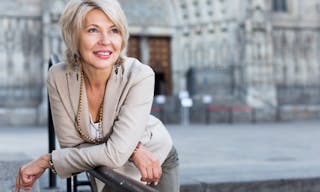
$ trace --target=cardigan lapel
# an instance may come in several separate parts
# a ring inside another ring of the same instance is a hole
[[[90,119],[88,103],[86,92],[85,83],[83,83],[82,88],[82,108],[80,116],[80,126],[85,135],[91,137]],[[85,139],[84,137],[83,139]]]
[[[67,77],[67,82],[69,98],[69,101],[71,104],[74,115],[75,121],[76,121],[78,109],[79,102],[80,84],[80,73],[78,72],[69,71],[66,75]]]
[[[71,103],[74,114],[75,119],[74,121],[76,130],[77,128],[77,118],[79,106],[80,92],[81,77],[81,73],[79,72],[69,72],[67,76],[68,80],[67,82],[68,84],[70,103]],[[84,82],[82,88],[82,99],[81,97],[82,102],[80,118],[80,127],[83,132],[87,135],[90,136],[90,124],[87,99]]]
[[[109,79],[107,84],[104,98],[103,115],[103,125],[102,123],[104,137],[105,136],[109,136],[110,135],[112,131],[112,127],[114,123],[117,107],[117,106],[119,102],[121,93],[123,89],[123,87],[126,83],[127,79],[123,74],[123,66],[119,66],[116,74],[117,67],[115,65],[114,68]]]

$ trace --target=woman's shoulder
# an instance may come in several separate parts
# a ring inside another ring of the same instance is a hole
[[[67,72],[68,68],[67,64],[64,62],[60,62],[51,66],[48,73],[51,74],[56,74],[63,73]]]
[[[135,58],[130,57],[126,57],[124,63],[124,75],[128,77],[143,77],[154,76],[154,72],[152,68],[149,65],[145,64],[144,64],[137,59]]]
[[[66,79],[64,78],[63,78],[68,71],[69,69],[68,65],[64,62],[60,62],[60,63],[55,64],[51,66],[48,72],[47,79],[48,82],[55,82],[59,80]]]

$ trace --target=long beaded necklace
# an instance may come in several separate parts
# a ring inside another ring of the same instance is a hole
[[[102,125],[103,111],[103,107],[104,100],[103,98],[102,102],[100,106],[99,113],[98,132],[98,135],[96,139],[93,138],[85,134],[82,130],[80,126],[80,120],[82,109],[82,94],[83,90],[82,90],[84,79],[83,81],[83,76],[84,76],[83,72],[81,72],[80,83],[80,94],[79,103],[79,107],[77,115],[77,130],[82,137],[90,142],[95,144],[99,144],[103,143],[101,132],[102,132]]]

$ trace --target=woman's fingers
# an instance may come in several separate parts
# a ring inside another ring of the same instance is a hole
[[[141,181],[147,181],[148,175],[147,170],[148,169],[144,167],[140,167]]]
[[[147,169],[147,184],[151,184],[149,183],[153,182],[154,177],[152,176],[154,176],[153,167],[152,166],[148,166]]]
[[[34,176],[27,173],[27,171],[26,167],[23,166],[23,167],[19,169],[20,187],[21,186],[26,186],[30,185],[33,181],[35,177]]]
[[[162,169],[160,165],[160,163],[157,159],[153,168],[153,181],[154,185],[157,185],[161,177],[162,173]]]
[[[147,182],[147,184],[149,184],[154,183],[152,184],[157,185],[160,179],[162,174],[162,170],[159,162],[157,161],[155,161],[151,163],[153,165],[147,165],[144,170],[142,176],[141,180]]]
[[[28,168],[27,166],[23,166],[23,167],[19,169],[19,173],[16,180],[16,191],[20,191],[20,189],[29,190],[31,190],[33,185],[37,178],[36,176],[30,173],[28,173]]]
[[[162,173],[161,165],[159,160],[155,158],[153,154],[147,150],[142,146],[140,146],[138,150],[137,149],[133,155],[132,154],[132,159],[134,163],[139,170],[141,175],[141,181],[147,182],[147,184],[151,184],[152,183],[155,185],[157,185],[161,177]]]
[[[141,171],[140,169],[141,177],[141,181],[147,182],[147,184],[151,184],[149,183],[154,182],[154,175],[153,177],[154,173],[152,167],[150,167],[146,166],[148,167],[143,167]]]
[[[153,169],[154,176],[152,177],[154,177],[154,181],[153,182],[155,186],[157,185],[160,179],[159,173],[159,169]]]
[[[16,190],[14,191],[19,192],[20,192],[21,189],[28,190],[32,190],[32,185],[30,185],[23,183],[23,181],[21,179],[20,175],[16,177]]]

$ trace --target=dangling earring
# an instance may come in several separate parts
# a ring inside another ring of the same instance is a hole
[[[117,60],[115,66],[116,64],[115,74],[117,75],[118,74],[118,70],[120,66],[120,59]]]
[[[75,74],[76,72],[77,82],[79,78],[79,65],[77,61],[78,61],[78,57],[75,53],[73,59],[73,67]]]

